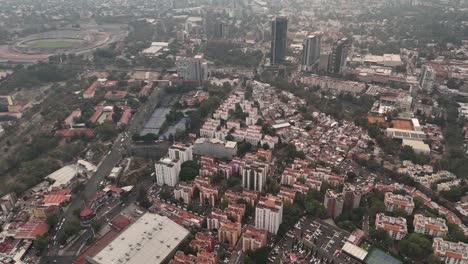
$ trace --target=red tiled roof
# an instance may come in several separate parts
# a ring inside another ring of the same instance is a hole
[[[84,94],[91,94],[95,92],[96,88],[97,88],[99,83],[96,81],[92,84],[91,85],[91,86],[84,91]]]
[[[128,124],[129,121],[131,116],[131,108],[126,108],[122,114],[122,115],[119,122],[124,124]]]
[[[99,108],[96,109],[96,110],[90,118],[89,120],[93,123],[95,123],[101,115],[103,111],[103,108],[101,107]]]
[[[80,216],[81,217],[85,217],[90,215],[94,213],[94,211],[87,207],[85,207],[82,211],[81,209]]]
[[[138,94],[140,96],[147,96],[150,88],[153,86],[153,82],[149,82],[148,84],[141,88],[141,89]]]
[[[61,204],[66,202],[70,200],[71,198],[71,196],[69,195],[65,195],[54,194],[50,195],[46,195],[43,200],[43,203],[46,204]]]
[[[16,234],[16,238],[35,239],[38,235],[42,235],[46,233],[49,229],[49,227],[46,222],[45,220],[40,220],[34,219],[36,220],[31,220],[29,221],[19,228],[19,230]]]
[[[66,137],[70,137],[76,135],[85,134],[89,136],[93,136],[94,134],[94,129],[84,128],[76,128],[72,129],[64,129],[60,130],[55,133],[56,136]]]
[[[93,257],[101,251],[117,237],[120,233],[114,230],[111,230],[108,232],[84,251],[73,261],[73,264],[86,264],[86,257]]]
[[[119,215],[113,219],[110,223],[111,226],[120,231],[121,230],[125,229],[126,227],[130,225],[131,222],[130,219],[122,215]]]

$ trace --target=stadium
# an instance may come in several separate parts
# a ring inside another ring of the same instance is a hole
[[[33,62],[47,59],[51,56],[58,54],[86,54],[100,47],[103,47],[113,42],[121,40],[126,34],[126,29],[119,26],[100,26],[88,28],[57,30],[33,34],[18,40],[12,44],[0,46],[0,61],[29,62]]]

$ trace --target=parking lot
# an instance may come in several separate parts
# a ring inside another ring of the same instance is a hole
[[[272,250],[269,257],[269,263],[280,263],[280,259],[287,259],[291,256],[295,257],[300,262],[317,264],[322,263],[361,263],[340,252],[350,234],[347,232],[316,218],[302,217],[295,225],[279,242]]]

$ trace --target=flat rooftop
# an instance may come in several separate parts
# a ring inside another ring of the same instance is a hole
[[[190,232],[167,217],[150,213],[145,213],[144,215],[124,231],[100,252],[92,258],[91,262],[98,264],[121,264],[160,263],[164,261],[177,247],[186,237]]]

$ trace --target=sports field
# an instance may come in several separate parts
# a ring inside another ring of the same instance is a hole
[[[73,46],[74,44],[74,42],[72,41],[58,40],[38,40],[40,41],[35,41],[30,43],[30,46],[36,48],[48,48],[52,49],[63,48],[68,48]]]
[[[372,248],[367,256],[364,261],[367,264],[402,264],[402,262],[394,257],[386,253],[379,249],[374,247],[375,248]]]

